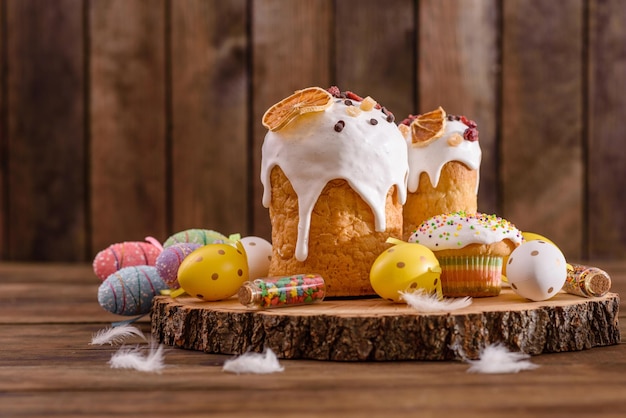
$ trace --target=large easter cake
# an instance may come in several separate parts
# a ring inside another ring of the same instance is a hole
[[[326,90],[316,87],[298,91],[270,108],[264,116],[263,123],[269,130],[263,142],[261,177],[264,188],[263,205],[269,208],[272,230],[272,258],[269,269],[269,276],[286,275],[310,272],[324,276],[328,296],[360,296],[374,294],[369,279],[370,267],[377,256],[389,246],[386,242],[389,237],[400,238],[402,234],[402,206],[405,202],[408,167],[406,143],[391,114],[370,97],[362,98],[350,92],[341,92],[336,88]]]

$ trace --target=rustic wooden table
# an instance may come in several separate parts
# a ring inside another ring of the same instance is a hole
[[[532,358],[538,369],[512,374],[491,375],[467,373],[468,365],[461,362],[399,362],[353,363],[283,360],[284,372],[267,375],[236,375],[222,371],[222,364],[229,357],[171,348],[165,354],[166,369],[159,374],[109,368],[108,362],[118,347],[89,345],[93,334],[121,318],[101,310],[96,300],[98,284],[88,265],[28,264],[0,263],[0,417],[29,416],[173,416],[296,416],[300,417],[333,416],[389,416],[546,417],[586,416],[626,417],[626,346],[622,344],[577,352],[541,355]],[[626,294],[626,262],[598,263],[613,277],[613,293]],[[146,318],[137,325],[147,334],[150,330],[150,323]],[[626,336],[624,314],[620,313],[621,333]],[[141,340],[128,340],[133,345]]]

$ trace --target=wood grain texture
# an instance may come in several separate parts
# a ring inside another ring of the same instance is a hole
[[[618,320],[619,297],[613,293],[602,298],[586,299],[562,293],[548,301],[529,303],[506,288],[499,297],[475,298],[470,307],[447,313],[418,313],[402,305],[393,304],[380,299],[356,300],[332,300],[309,306],[260,311],[247,310],[237,300],[203,303],[192,297],[173,299],[166,297],[155,298],[152,313],[152,333],[159,342],[169,345],[219,354],[237,354],[269,348],[281,358],[345,361],[446,360],[464,358],[477,359],[484,345],[500,343],[527,354],[536,354],[579,350],[620,343]]]
[[[16,263],[0,264],[0,274],[3,291],[0,295],[0,324],[15,327],[44,322],[49,324],[78,323],[109,323],[126,320],[130,318],[113,314],[100,307],[97,296],[101,280],[95,276],[91,265],[76,263],[46,263],[34,264]],[[149,316],[138,320],[141,324],[149,321]],[[62,298],[65,302],[60,304],[56,297]]]
[[[247,20],[246,1],[187,0],[172,2],[171,18],[172,114],[172,186],[173,232],[191,228],[203,228],[216,230],[226,234],[248,232],[248,190],[250,179],[248,164],[248,99],[248,42],[246,30]]]
[[[318,416],[365,417],[382,417],[416,415],[431,417],[437,416],[544,418],[561,416],[622,418],[626,409],[623,389],[626,384],[626,345],[622,344],[573,352],[535,356],[529,359],[540,368],[515,374],[492,375],[468,373],[469,364],[460,361],[330,362],[303,360],[280,360],[284,372],[264,375],[226,373],[222,371],[223,363],[233,356],[170,348],[165,351],[165,369],[160,374],[110,368],[108,362],[120,346],[89,346],[93,333],[111,325],[107,317],[76,316],[76,310],[85,312],[86,302],[97,288],[88,265],[34,264],[15,264],[0,262],[0,277],[11,277],[11,284],[22,283],[27,296],[31,284],[35,285],[37,294],[48,298],[48,307],[57,305],[56,320],[49,320],[46,310],[36,309],[37,302],[21,296],[17,310],[31,313],[29,323],[0,322],[0,392],[0,409],[3,416],[154,416],[199,417],[207,414],[234,417]],[[615,293],[626,293],[626,265],[623,261],[599,265],[612,275]],[[133,338],[126,341],[127,346],[148,347],[142,340]],[[619,312],[621,333],[626,332],[626,312]],[[70,286],[79,303],[58,290]],[[10,295],[9,287],[0,279],[0,295]],[[150,323],[140,323],[139,327],[147,336],[150,331]]]
[[[393,113],[398,123],[410,113],[415,113],[415,51],[416,47],[415,36],[415,2],[408,0],[390,0],[383,3],[375,0],[336,1],[335,27],[335,53],[336,83],[342,91],[350,90],[364,97],[371,96]]]
[[[89,261],[99,249],[121,240],[141,240],[148,234],[163,240],[175,231],[197,226],[270,238],[269,213],[261,204],[260,159],[264,134],[260,119],[267,108],[296,90],[309,85],[332,85],[373,96],[393,111],[397,119],[441,105],[450,113],[462,113],[478,122],[483,156],[478,210],[502,215],[522,229],[540,233],[556,241],[569,259],[583,257],[618,259],[626,257],[626,224],[623,216],[626,155],[621,143],[626,131],[623,123],[626,38],[624,8],[618,0],[571,0],[555,2],[536,0],[394,0],[382,3],[369,0],[238,0],[225,2],[214,0],[0,0],[0,260]]]
[[[419,2],[419,46],[418,99],[419,107],[415,113],[424,113],[442,106],[448,114],[464,115],[477,122],[482,153],[478,210],[487,213],[498,213],[500,209],[498,205],[498,134],[499,67],[500,53],[498,41],[499,35],[500,3],[494,0],[476,0],[469,2],[461,0],[429,0]]]
[[[588,417],[621,418],[626,405],[619,387],[624,381],[619,375],[624,366],[623,359],[612,355],[617,362],[614,368],[601,364],[588,371],[578,368],[559,375],[548,375],[555,370],[549,361],[539,361],[542,369],[520,376],[488,376],[465,373],[466,365],[460,363],[450,366],[451,372],[441,375],[441,369],[433,365],[394,363],[379,370],[368,365],[358,369],[349,364],[340,367],[323,365],[318,362],[308,362],[305,368],[291,362],[287,364],[289,372],[272,375],[234,375],[222,372],[219,364],[202,362],[194,366],[175,367],[159,375],[147,374],[139,375],[130,371],[108,370],[98,365],[97,361],[106,362],[106,356],[93,349],[93,363],[88,369],[75,368],[72,374],[59,374],[59,367],[42,366],[40,383],[26,395],[13,389],[2,397],[7,406],[2,409],[10,416],[45,416],[53,413],[59,416],[87,416],[97,410],[101,416],[144,415],[154,417],[193,417],[206,416],[208,410],[213,415],[243,418],[251,417],[270,418],[278,416],[309,417],[321,416],[362,417],[406,416],[418,411],[421,416],[438,417],[495,418],[505,416],[547,418],[557,415]],[[15,385],[21,381],[17,373],[31,374],[33,369],[13,367],[3,374],[7,381]],[[266,405],[278,392],[281,399],[280,405]],[[600,370],[609,380],[602,380],[592,374],[592,370]],[[51,393],[44,389],[55,387],[68,387]],[[586,365],[593,356],[585,357]]]
[[[148,234],[162,240],[166,238],[166,186],[165,37],[165,10],[163,0],[147,2],[136,0],[95,0],[90,3],[89,15],[91,36],[90,69],[91,90],[90,98],[91,154],[91,204],[92,244],[93,254],[115,242],[141,240]]]
[[[8,240],[6,229],[8,220],[7,179],[8,172],[7,161],[7,132],[6,127],[7,123],[6,114],[7,116],[6,95],[6,60],[5,56],[6,44],[6,15],[5,10],[6,4],[5,0],[0,0],[0,40],[0,261],[8,258],[7,244]]]
[[[626,110],[626,49],[624,42],[626,38],[626,9],[621,1],[590,1],[589,63],[589,91],[587,175],[588,179],[588,248],[590,257],[622,259],[626,258],[626,219],[623,215],[626,204],[626,147],[622,146],[624,139],[623,127]]]
[[[333,38],[333,0],[317,0],[302,2],[296,2],[288,0],[262,0],[252,2],[252,36],[254,43],[252,54],[252,86],[254,93],[252,100],[252,139],[251,143],[253,160],[251,178],[253,191],[250,202],[253,212],[253,234],[270,240],[271,232],[268,210],[261,205],[263,190],[260,178],[261,147],[266,130],[261,123],[262,116],[270,106],[299,89],[311,86],[329,86],[332,80]]]
[[[6,1],[6,33],[12,34],[6,38],[6,130],[7,170],[4,196],[8,198],[6,205],[8,248],[8,258],[15,260],[49,260],[62,259],[70,261],[83,260],[86,253],[85,209],[85,130],[83,51],[84,45],[82,4],[81,0],[61,0],[45,7],[35,0]]]
[[[503,215],[522,230],[542,234],[557,243],[568,259],[581,257],[582,251],[582,239],[584,227],[583,208],[584,169],[582,157],[582,83],[583,79],[581,62],[583,31],[583,4],[581,0],[562,2],[533,1],[503,1],[503,78],[501,159]]]

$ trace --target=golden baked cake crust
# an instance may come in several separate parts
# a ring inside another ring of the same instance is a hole
[[[460,211],[471,213],[477,213],[477,195],[475,191],[478,178],[478,171],[469,168],[463,163],[456,161],[450,161],[443,166],[439,182],[434,188],[428,175],[425,171],[420,174],[417,191],[408,194],[404,210],[403,238],[407,240],[419,225],[425,220],[435,215]]]
[[[372,264],[378,255],[390,246],[385,242],[388,237],[400,238],[401,234],[402,216],[402,208],[394,186],[387,194],[385,211],[387,229],[382,232],[376,232],[372,210],[345,180],[333,180],[328,183],[321,193],[313,209],[311,219],[308,257],[303,261],[298,261],[294,256],[298,231],[298,198],[291,184],[280,167],[273,167],[271,174],[271,194],[270,215],[272,226],[273,253],[269,271],[270,276],[285,275],[300,273],[321,273],[325,279],[328,296],[362,296],[375,294],[370,284],[369,273]]]
[[[463,255],[468,256],[486,256],[507,257],[518,246],[510,240],[506,239],[505,240],[489,244],[470,244],[462,248]],[[457,256],[461,250],[455,249],[449,249],[447,250],[440,250],[436,252],[438,257]]]

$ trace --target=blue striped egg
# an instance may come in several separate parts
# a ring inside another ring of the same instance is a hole
[[[101,284],[98,291],[98,303],[106,310],[115,314],[128,316],[137,315],[142,315],[150,312],[152,304],[153,297],[160,294],[161,290],[169,289],[167,285],[160,277],[155,266],[129,266],[121,269],[107,277]]]

